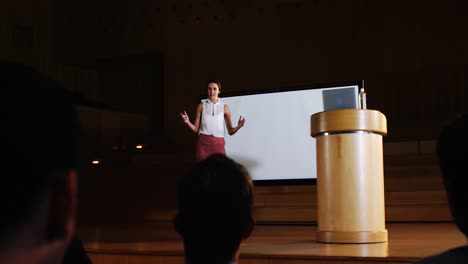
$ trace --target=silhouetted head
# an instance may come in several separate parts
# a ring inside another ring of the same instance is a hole
[[[448,126],[444,128],[439,138],[437,148],[437,152],[444,182],[452,214],[457,225],[464,234],[468,237],[468,149],[468,113],[456,119]]]
[[[221,154],[215,154],[196,164],[189,175],[183,178],[179,187],[179,196],[178,214],[175,220],[176,229],[183,237],[184,241],[186,258],[190,260],[202,260],[206,261],[223,260],[231,260],[235,258],[241,241],[249,236],[254,226],[253,213],[253,184],[248,172],[239,164]]]
[[[3,214],[0,218],[0,255],[6,256],[19,250],[18,246],[28,251],[31,259],[43,257],[34,255],[36,250],[48,255],[44,258],[60,258],[62,247],[66,247],[74,229],[74,217],[76,205],[76,174],[78,151],[78,120],[69,94],[55,82],[30,67],[0,60],[0,76],[1,98],[0,107],[2,127],[0,131],[2,157],[0,163],[2,171],[2,183],[0,187],[0,210]],[[22,264],[30,260],[21,259]],[[9,260],[0,260],[3,264]]]

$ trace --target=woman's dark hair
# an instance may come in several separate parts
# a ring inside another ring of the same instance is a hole
[[[214,83],[218,85],[219,90],[221,90],[222,86],[220,81],[216,79],[211,79],[207,81],[206,85],[209,85],[210,83]]]

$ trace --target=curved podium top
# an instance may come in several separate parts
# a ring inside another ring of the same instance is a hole
[[[328,132],[340,132],[363,131],[375,133],[383,135],[387,135],[387,130],[386,117],[380,112],[376,110],[360,109],[341,109],[339,110],[333,110],[316,113],[311,116],[311,136],[315,137]]]

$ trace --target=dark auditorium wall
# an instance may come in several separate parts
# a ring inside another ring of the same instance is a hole
[[[0,5],[0,58],[15,61],[32,65],[41,71],[47,73],[64,85],[68,89],[78,93],[92,101],[96,100],[99,83],[99,78],[96,71],[71,65],[57,63],[53,58],[56,45],[54,39],[54,34],[53,29],[55,5],[53,0],[20,0],[18,1],[3,1]]]
[[[170,219],[170,211],[163,216],[153,216],[150,209],[158,206],[173,208],[176,178],[186,171],[190,161],[176,152],[191,149],[195,139],[182,124],[178,113],[184,109],[193,115],[198,96],[205,92],[205,80],[215,77],[223,81],[225,91],[244,91],[365,79],[369,107],[383,112],[388,118],[389,134],[384,140],[393,141],[434,139],[440,126],[449,118],[467,109],[468,91],[468,19],[464,12],[468,4],[460,0],[439,1],[431,0],[398,1],[366,0],[133,0],[96,1],[89,0],[20,0],[0,4],[0,57],[32,64],[56,78],[69,89],[81,94],[93,102],[108,106],[115,110],[82,109],[88,146],[98,146],[126,134],[139,134],[144,123],[178,150],[165,150],[153,156],[140,155],[133,159],[135,167],[124,162],[114,171],[108,167],[84,169],[83,191],[86,198],[85,205],[95,204],[97,212],[87,211],[87,217],[93,217],[95,212],[106,213],[104,209],[115,210],[109,217],[120,218]],[[285,187],[273,190],[292,199],[284,205],[290,210],[296,205],[304,206],[310,214],[313,194],[306,187],[290,188]],[[422,192],[421,204],[435,193],[441,197],[438,201],[446,208],[437,182],[424,190],[416,181],[406,192],[399,194],[397,203]],[[272,190],[261,190],[258,204],[267,205]],[[385,180],[392,189],[399,191],[401,180]],[[266,220],[277,217],[273,211],[262,211]],[[433,163],[430,170],[436,180],[436,169]],[[159,191],[164,192],[165,201],[158,196]],[[396,219],[407,212],[402,209]],[[139,212],[127,213],[135,207]]]
[[[214,2],[206,8],[200,7],[204,12],[185,17],[186,23],[178,22],[178,18],[169,18],[167,35],[166,122],[167,130],[177,138],[187,138],[180,122],[173,119],[171,114],[188,107],[192,114],[195,107],[194,97],[205,89],[203,81],[214,74],[224,81],[226,91],[268,89],[287,86],[366,79],[369,107],[380,110],[388,116],[390,137],[422,136],[433,137],[435,132],[430,129],[439,126],[444,119],[466,109],[468,57],[466,50],[468,39],[465,33],[468,22],[462,11],[466,4],[460,1],[450,1],[442,3],[438,1],[252,1],[242,2],[224,6]],[[199,23],[192,23],[198,14],[201,18]],[[408,131],[408,135],[402,134],[397,130]],[[188,96],[180,97],[182,90]],[[412,130],[414,126],[421,129]]]
[[[193,1],[187,0],[169,1],[86,1],[57,1],[56,37],[57,59],[64,61],[93,60],[97,58],[134,56],[140,54],[162,53],[164,57],[164,133],[175,144],[192,143],[193,139],[180,121],[177,113],[186,108],[192,115],[196,105],[195,99],[205,90],[204,80],[213,76],[223,80],[226,91],[256,90],[301,85],[366,79],[369,107],[380,110],[388,116],[390,138],[433,137],[444,120],[466,109],[464,102],[467,98],[467,40],[466,32],[468,21],[463,12],[467,4],[463,1],[377,1],[367,0],[345,1],[339,0],[325,1],[277,0],[237,1],[217,0]]]
[[[203,0],[127,1],[82,1],[22,0],[2,3],[0,34],[0,57],[32,64],[58,79],[68,88],[93,100],[106,103],[123,111],[151,116],[158,112],[162,123],[156,128],[176,145],[192,144],[193,139],[178,118],[178,111],[185,109],[193,114],[198,96],[204,92],[204,81],[213,76],[223,80],[225,91],[261,89],[365,79],[369,99],[369,107],[380,110],[388,116],[390,138],[434,137],[444,120],[466,110],[467,90],[467,19],[463,12],[467,4],[463,1],[373,1],[369,0],[343,1],[311,1],[291,0],[251,1]],[[162,76],[159,81],[152,80],[155,71]],[[124,70],[114,65],[126,65],[128,70]],[[155,102],[163,108],[154,109]],[[155,65],[143,61],[145,57]],[[128,66],[129,59],[134,62]]]
[[[38,67],[50,63],[53,43],[52,33],[50,25],[52,16],[53,4],[51,0],[22,0],[18,1],[3,1],[0,6],[0,58],[5,59],[19,61],[25,63],[32,64]]]

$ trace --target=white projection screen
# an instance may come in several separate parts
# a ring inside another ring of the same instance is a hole
[[[269,185],[307,183],[314,183],[316,178],[316,158],[315,139],[310,136],[310,115],[326,110],[350,108],[357,108],[359,83],[350,84],[333,85],[309,88],[305,87],[298,88],[280,89],[273,91],[236,95],[225,95],[220,99],[230,107],[233,126],[236,126],[240,115],[246,118],[246,125],[232,136],[225,134],[227,156],[245,166],[250,173],[256,185]]]

